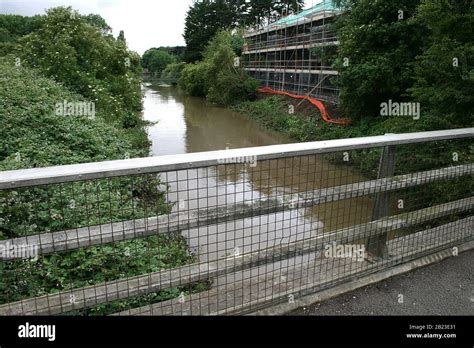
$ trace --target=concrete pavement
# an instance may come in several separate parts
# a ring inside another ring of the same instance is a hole
[[[311,306],[293,311],[288,315],[474,315],[474,250],[469,250],[455,257],[451,257],[440,262],[400,275],[390,278],[375,284],[364,287]]]

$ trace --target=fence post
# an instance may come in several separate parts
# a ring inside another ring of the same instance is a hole
[[[382,151],[379,164],[378,179],[393,176],[395,168],[395,145],[385,146]],[[376,236],[368,237],[368,243],[367,250],[370,256],[377,258],[383,258],[388,256],[387,243],[387,232]],[[380,192],[375,194],[375,199],[372,220],[376,220],[381,219],[390,215],[390,192]]]

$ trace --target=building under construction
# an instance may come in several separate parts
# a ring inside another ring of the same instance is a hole
[[[338,103],[338,89],[334,87],[333,82],[339,73],[331,68],[338,42],[334,34],[331,30],[331,24],[340,12],[330,0],[326,0],[297,14],[285,17],[263,28],[247,31],[244,36],[245,40],[242,55],[242,64],[251,76],[260,81],[261,85],[276,90],[284,91],[302,95],[308,95],[332,103]]]

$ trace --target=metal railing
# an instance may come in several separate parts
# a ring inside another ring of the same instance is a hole
[[[196,315],[250,313],[261,308],[287,301],[442,250],[470,242],[473,238],[472,142],[474,128],[391,135],[196,153],[0,172],[0,253],[2,268],[0,295],[0,315],[46,314],[75,315],[112,314]]]
[[[153,77],[153,76],[149,74],[147,75],[143,74],[142,77],[143,81],[148,82],[160,83],[167,84],[176,84],[178,80],[177,78],[169,78]]]

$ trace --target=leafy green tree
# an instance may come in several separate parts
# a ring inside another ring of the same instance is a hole
[[[122,29],[119,33],[118,38],[117,36],[117,40],[122,42],[125,43],[126,43],[125,35],[123,30]]]
[[[209,88],[209,81],[207,80],[208,72],[208,65],[204,62],[199,62],[195,63],[191,63],[186,65],[182,71],[181,76],[178,82],[179,87],[191,96],[204,97],[207,95]]]
[[[148,69],[150,73],[156,76],[160,76],[162,72],[166,67],[168,65],[176,62],[177,58],[173,55],[169,53],[166,50],[162,49],[151,48],[144,53],[142,57],[142,66]]]
[[[185,23],[184,38],[187,46],[184,57],[185,62],[194,62],[201,59],[204,50],[208,43],[216,34],[219,30],[228,29],[242,28],[259,24],[267,24],[285,15],[293,13],[301,10],[304,4],[304,0],[284,0],[280,1],[268,0],[204,0],[195,2],[188,10]]]
[[[183,60],[183,56],[186,48],[185,46],[161,46],[156,49],[161,50],[163,50],[176,57],[177,60],[181,61]]]
[[[282,1],[276,3],[276,11],[277,11],[283,15],[287,15],[292,13],[296,13],[302,10],[305,4],[305,0],[280,0]]]
[[[1,31],[7,35],[7,37],[1,37],[0,39],[2,42],[7,41],[12,41],[17,39],[32,32],[38,28],[40,23],[40,16],[36,16],[28,17],[17,15],[8,15],[0,14],[0,27]]]
[[[242,29],[238,29],[233,31],[233,33],[231,37],[231,45],[233,50],[235,54],[239,57],[242,55],[242,48],[245,42],[244,37],[243,38],[244,31]]]
[[[196,2],[190,8],[187,13],[185,22],[184,37],[186,44],[186,49],[184,57],[186,62],[193,62],[202,59],[202,53],[209,41],[217,32],[220,28],[234,28],[237,14],[233,11],[227,0],[217,0],[213,1],[205,0]]]
[[[34,31],[39,26],[40,20],[40,16],[26,17],[18,15],[0,15],[0,57],[10,53],[15,53],[16,50],[18,50],[18,40],[22,37]]]
[[[255,25],[262,26],[267,25],[272,22],[277,20],[282,17],[301,11],[304,6],[304,0],[283,0],[279,1],[269,0],[253,0],[248,3],[247,9],[246,24],[251,26]]]
[[[60,7],[47,10],[46,16],[41,16],[39,28],[21,39],[22,49],[22,60],[27,64],[40,70],[42,74],[62,83],[75,92],[96,103],[96,107],[105,110],[110,119],[122,122],[132,114],[141,109],[140,74],[139,56],[135,53],[128,50],[125,42],[117,40],[106,32],[106,27],[99,17],[85,17],[69,8]]]
[[[428,120],[430,129],[443,129],[461,127],[469,127],[473,125],[474,95],[474,45],[472,37],[474,30],[474,2],[470,0],[451,1],[447,0],[424,0],[420,6],[418,18],[421,23],[429,29],[430,34],[426,44],[426,49],[418,58],[415,64],[415,82],[411,90],[415,99],[420,102],[422,112]]]
[[[416,56],[422,53],[423,44],[427,34],[426,29],[415,17],[420,0],[382,0],[378,1],[366,0],[340,0],[336,3],[343,8],[345,12],[337,21],[337,32],[340,43],[338,50],[338,58],[334,65],[340,73],[336,83],[340,89],[340,96],[342,104],[348,115],[355,120],[366,119],[373,120],[380,115],[380,104],[390,99],[400,102],[411,98],[406,90],[413,85],[413,64]]]
[[[112,29],[106,22],[104,18],[99,15],[95,14],[84,15],[85,20],[90,24],[100,29],[102,33],[102,35],[111,35],[112,33]]]
[[[162,71],[161,78],[167,80],[171,80],[178,81],[181,76],[182,72],[186,65],[186,63],[184,62],[180,62],[178,63],[174,63],[168,64],[164,70]]]
[[[200,96],[205,96],[211,102],[220,105],[230,105],[239,102],[255,98],[258,85],[257,81],[249,77],[245,70],[239,64],[235,64],[237,56],[234,51],[232,44],[232,34],[228,31],[219,31],[211,41],[205,50],[203,61],[195,64],[190,64],[184,68],[180,79],[178,83],[183,90],[191,95]]]

